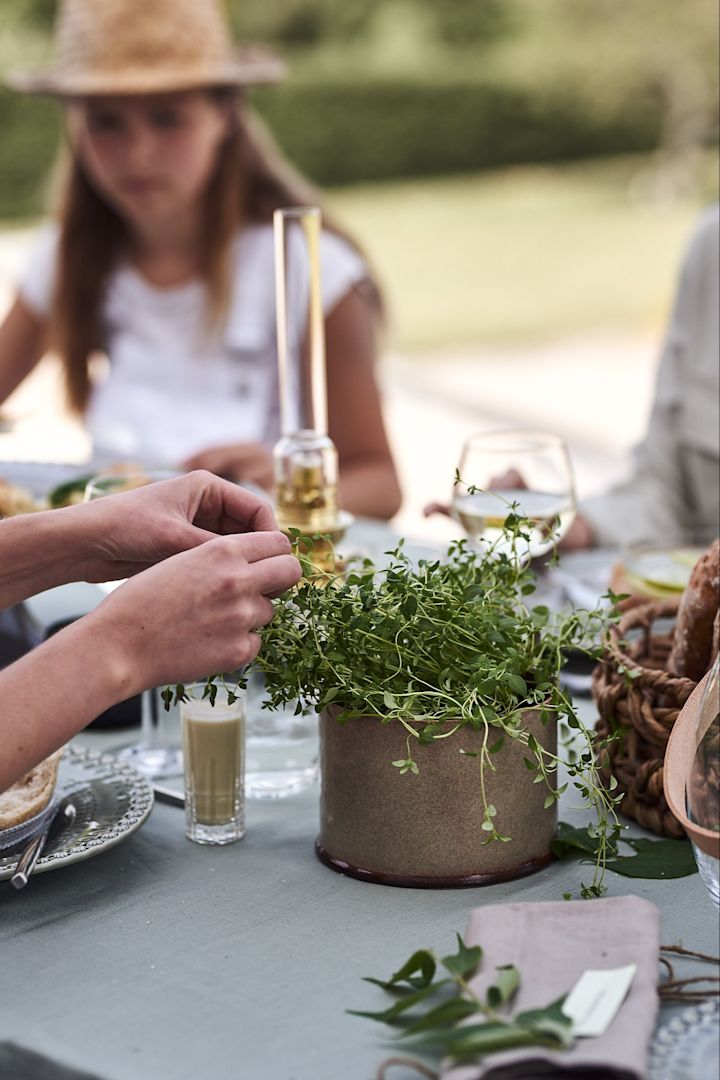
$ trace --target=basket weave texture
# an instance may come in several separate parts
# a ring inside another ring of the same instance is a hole
[[[593,673],[593,694],[599,713],[596,731],[599,743],[609,735],[620,735],[599,753],[600,772],[606,784],[614,775],[621,795],[620,811],[654,833],[674,838],[683,838],[686,832],[668,808],[663,789],[663,765],[666,746],[678,714],[697,684],[694,680],[676,676],[665,669],[672,646],[673,633],[654,633],[654,622],[677,615],[677,603],[673,601],[653,601],[638,606],[625,613],[620,622],[609,630],[604,657]]]

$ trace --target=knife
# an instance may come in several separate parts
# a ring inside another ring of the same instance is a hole
[[[23,851],[11,880],[11,884],[18,890],[25,887],[49,838],[55,838],[76,816],[76,809],[73,803],[65,802],[58,809],[46,828],[29,842]]]
[[[152,787],[156,798],[160,801],[181,807],[185,807],[185,797],[183,792],[169,787],[153,783]]]

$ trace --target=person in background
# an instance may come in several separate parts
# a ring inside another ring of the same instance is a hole
[[[111,705],[153,686],[193,681],[219,671],[232,671],[252,661],[261,646],[256,630],[272,619],[271,599],[298,582],[301,568],[265,501],[231,483],[201,471],[76,506],[23,515],[0,521],[0,609],[40,591],[75,580],[96,582],[129,578],[94,609],[0,672],[0,793]]]
[[[604,494],[582,501],[575,519],[558,547],[568,550],[602,546],[615,547],[634,544],[669,545],[687,540],[704,545],[720,533],[720,342],[719,319],[720,270],[720,206],[713,205],[701,216],[689,245],[683,266],[657,375],[654,403],[645,438],[635,451],[635,468],[630,478]],[[522,475],[514,470],[494,480],[498,486],[519,489],[525,486]],[[423,509],[426,516],[439,512],[451,516],[449,505],[433,501]]]
[[[284,70],[279,58],[260,48],[232,49],[219,0],[60,0],[54,67],[41,73],[17,75],[9,81],[19,90],[56,95],[64,105],[67,139],[56,220],[41,233],[0,334],[0,403],[24,380],[48,346],[61,356],[70,407],[84,416],[96,457],[211,470],[232,480],[272,486],[271,449],[279,434],[272,214],[279,207],[318,204],[318,194],[286,164],[247,105],[243,92],[248,85],[278,81]],[[354,513],[388,519],[399,508],[400,490],[385,430],[375,372],[383,302],[357,244],[326,215],[320,253],[325,321],[330,432],[339,452],[341,505]],[[295,312],[290,338],[303,339],[302,312]],[[104,377],[99,376],[94,356],[103,351],[109,360]]]
[[[582,502],[576,519],[560,546],[567,548],[644,543],[666,545],[688,540],[707,543],[720,533],[720,346],[719,317],[720,275],[720,207],[716,204],[702,215],[687,250],[657,375],[655,397],[646,435],[635,451],[635,468],[629,479],[606,493]]]

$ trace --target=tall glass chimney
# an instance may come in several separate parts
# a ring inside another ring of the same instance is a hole
[[[321,220],[318,208],[290,208],[274,211],[276,305],[281,417],[281,437],[274,449],[276,515],[281,529],[296,528],[307,534],[336,533],[338,522],[337,489],[338,462],[336,449],[327,433],[327,402],[324,323],[320,276],[319,252]]]

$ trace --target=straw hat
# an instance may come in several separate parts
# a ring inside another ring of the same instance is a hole
[[[12,87],[25,92],[69,96],[157,93],[206,86],[240,86],[280,81],[286,70],[280,57],[261,47],[234,48],[219,0],[60,0],[55,36],[55,56],[51,67],[41,71],[13,73],[7,80]]]

